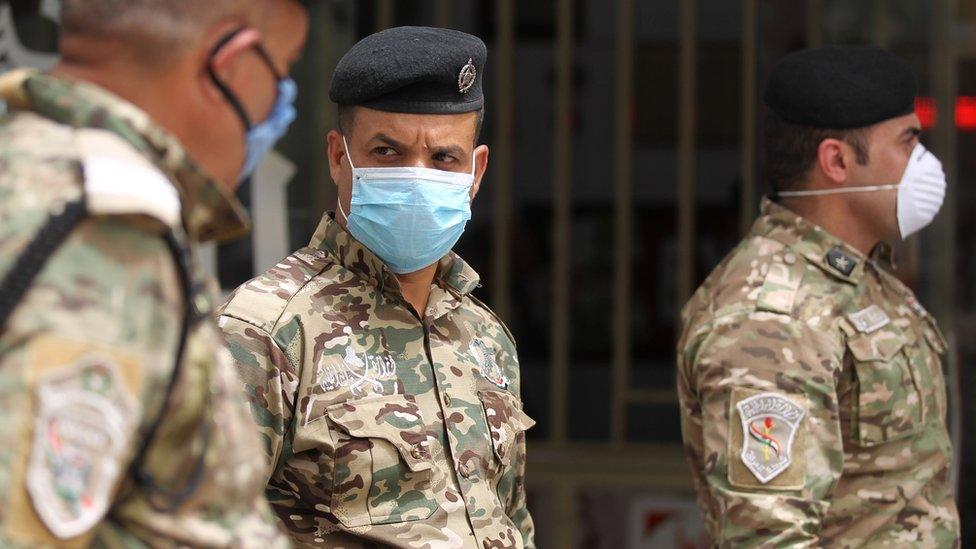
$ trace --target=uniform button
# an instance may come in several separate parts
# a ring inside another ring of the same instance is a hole
[[[194,302],[197,311],[204,314],[208,312],[210,308],[210,304],[208,299],[204,294],[199,294],[195,297]]]
[[[463,462],[458,464],[458,471],[462,477],[467,478],[471,475],[470,469],[466,463]]]
[[[791,253],[788,253],[784,255],[784,262],[788,265],[792,265],[796,263],[797,259],[795,255]]]
[[[414,446],[411,452],[412,457],[419,460],[423,458],[424,454],[422,446],[419,444]]]
[[[443,402],[444,406],[449,407],[451,406],[452,400],[449,394],[445,393],[443,395]]]

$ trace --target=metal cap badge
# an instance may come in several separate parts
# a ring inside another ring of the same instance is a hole
[[[473,58],[469,58],[468,62],[462,68],[458,77],[458,84],[459,92],[463,94],[467,93],[471,89],[475,82],[477,73],[476,69],[473,63]]]

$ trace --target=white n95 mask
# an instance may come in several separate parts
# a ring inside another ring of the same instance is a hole
[[[781,197],[802,197],[849,193],[897,190],[897,220],[901,237],[904,239],[929,225],[941,209],[945,197],[947,184],[945,173],[938,158],[919,143],[913,150],[900,183],[896,185],[884,185],[862,186],[837,189],[825,189],[802,191],[789,191],[777,193]]]

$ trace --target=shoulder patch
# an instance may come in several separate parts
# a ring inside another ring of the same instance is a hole
[[[37,373],[35,384],[36,409],[31,447],[26,473],[26,488],[38,517],[56,538],[67,539],[81,535],[98,523],[109,509],[111,496],[119,479],[125,472],[122,464],[139,416],[132,394],[134,372],[121,373],[134,367],[130,359],[111,350],[48,339],[33,345],[31,371]]]
[[[805,481],[805,463],[803,455],[805,440],[805,401],[800,397],[773,392],[738,389],[733,389],[730,405],[728,472],[730,484],[738,487],[789,490],[803,489]]]
[[[796,255],[788,251],[783,254],[783,259],[775,261],[769,264],[767,273],[757,299],[757,309],[782,314],[792,314],[797,293],[801,285],[805,269],[804,263],[797,260]]]

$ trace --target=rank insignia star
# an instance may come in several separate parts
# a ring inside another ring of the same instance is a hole
[[[826,257],[826,260],[829,265],[844,276],[848,276],[853,272],[859,262],[854,258],[845,253],[841,248],[834,248],[829,251]]]

